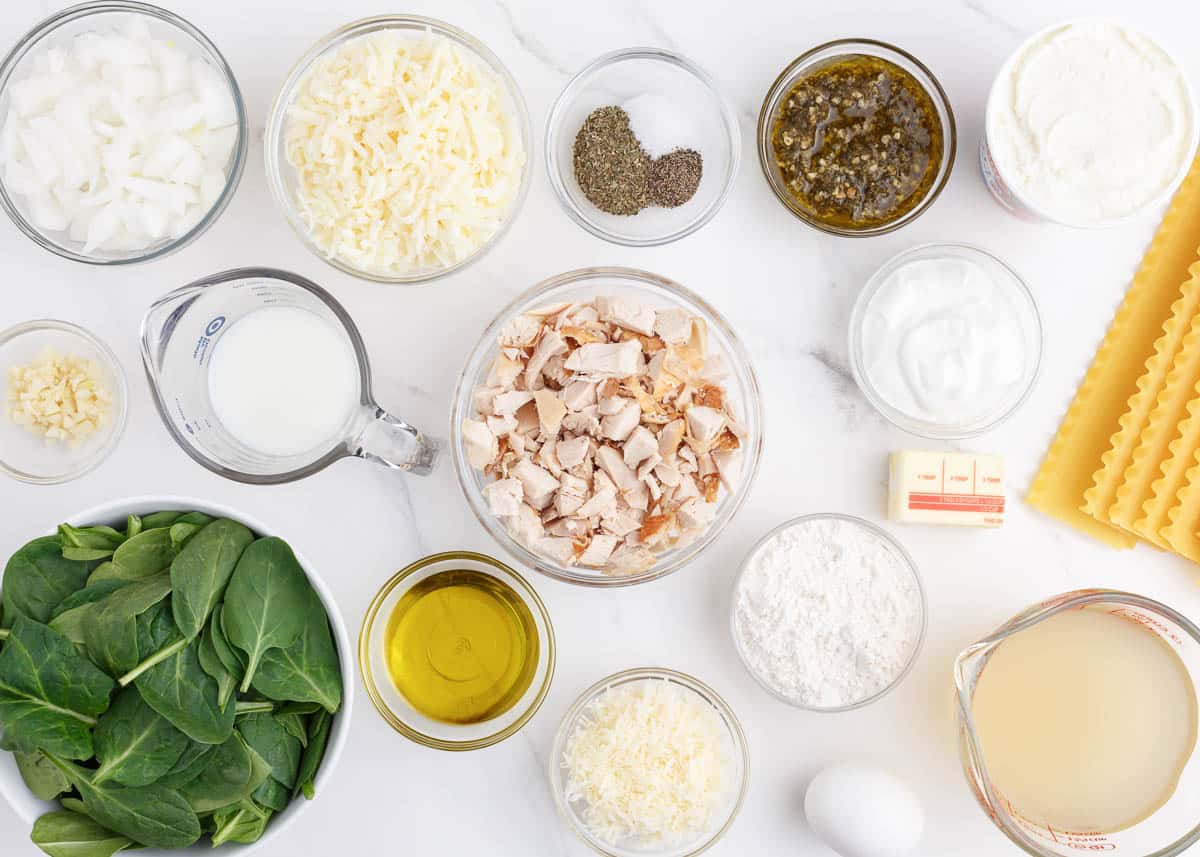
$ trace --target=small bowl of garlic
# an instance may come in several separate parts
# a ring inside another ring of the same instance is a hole
[[[127,381],[117,357],[106,344],[78,325],[56,320],[34,320],[0,331],[0,369],[6,386],[0,416],[0,472],[26,483],[49,485],[68,482],[93,470],[115,449],[127,422]]]
[[[482,525],[520,564],[566,582],[595,587],[626,586],[660,578],[685,566],[711,544],[742,506],[756,473],[762,444],[762,414],[757,380],[745,349],[726,320],[702,298],[665,277],[628,268],[588,268],[565,273],[538,284],[501,311],[474,348],[459,379],[451,421],[451,455],[466,498]]]

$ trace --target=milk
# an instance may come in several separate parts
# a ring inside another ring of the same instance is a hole
[[[236,440],[263,455],[281,457],[310,452],[320,447],[331,448],[341,437],[347,421],[359,401],[359,364],[344,330],[307,310],[283,306],[258,309],[233,323],[217,341],[209,364],[208,381],[210,400],[217,419]]]

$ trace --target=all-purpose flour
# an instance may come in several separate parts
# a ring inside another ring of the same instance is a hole
[[[750,559],[736,591],[735,629],[744,658],[752,672],[780,695],[800,705],[815,707],[843,707],[866,699],[887,687],[906,667],[920,638],[923,607],[919,588],[903,557],[875,532],[856,521],[836,518],[809,518],[782,529],[761,546]]]

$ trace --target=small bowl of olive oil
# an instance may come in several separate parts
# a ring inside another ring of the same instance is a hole
[[[460,551],[432,555],[407,566],[386,582],[369,606],[359,638],[359,662],[367,694],[385,721],[406,738],[432,748],[458,751],[485,748],[515,734],[532,718],[547,695],[554,671],[555,647],[553,627],[542,600],[522,576],[504,563],[482,554]]]

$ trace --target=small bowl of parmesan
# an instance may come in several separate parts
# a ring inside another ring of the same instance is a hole
[[[127,380],[116,356],[106,344],[78,325],[56,320],[34,320],[0,331],[0,370],[4,378],[5,390],[0,417],[0,473],[27,483],[48,485],[65,483],[86,474],[99,465],[115,448],[127,423]]]
[[[383,283],[422,283],[446,276],[481,258],[507,231],[522,206],[530,184],[531,132],[527,109],[514,77],[484,44],[447,23],[419,16],[387,15],[355,21],[320,39],[293,67],[274,102],[264,143],[268,181],[276,202],[304,243],[329,264],[358,278]]]
[[[550,758],[550,784],[560,814],[588,846],[607,857],[691,857],[709,849],[730,829],[744,801],[749,781],[749,752],[745,734],[734,712],[716,691],[691,676],[665,668],[637,668],[611,675],[585,690],[563,717]]]

